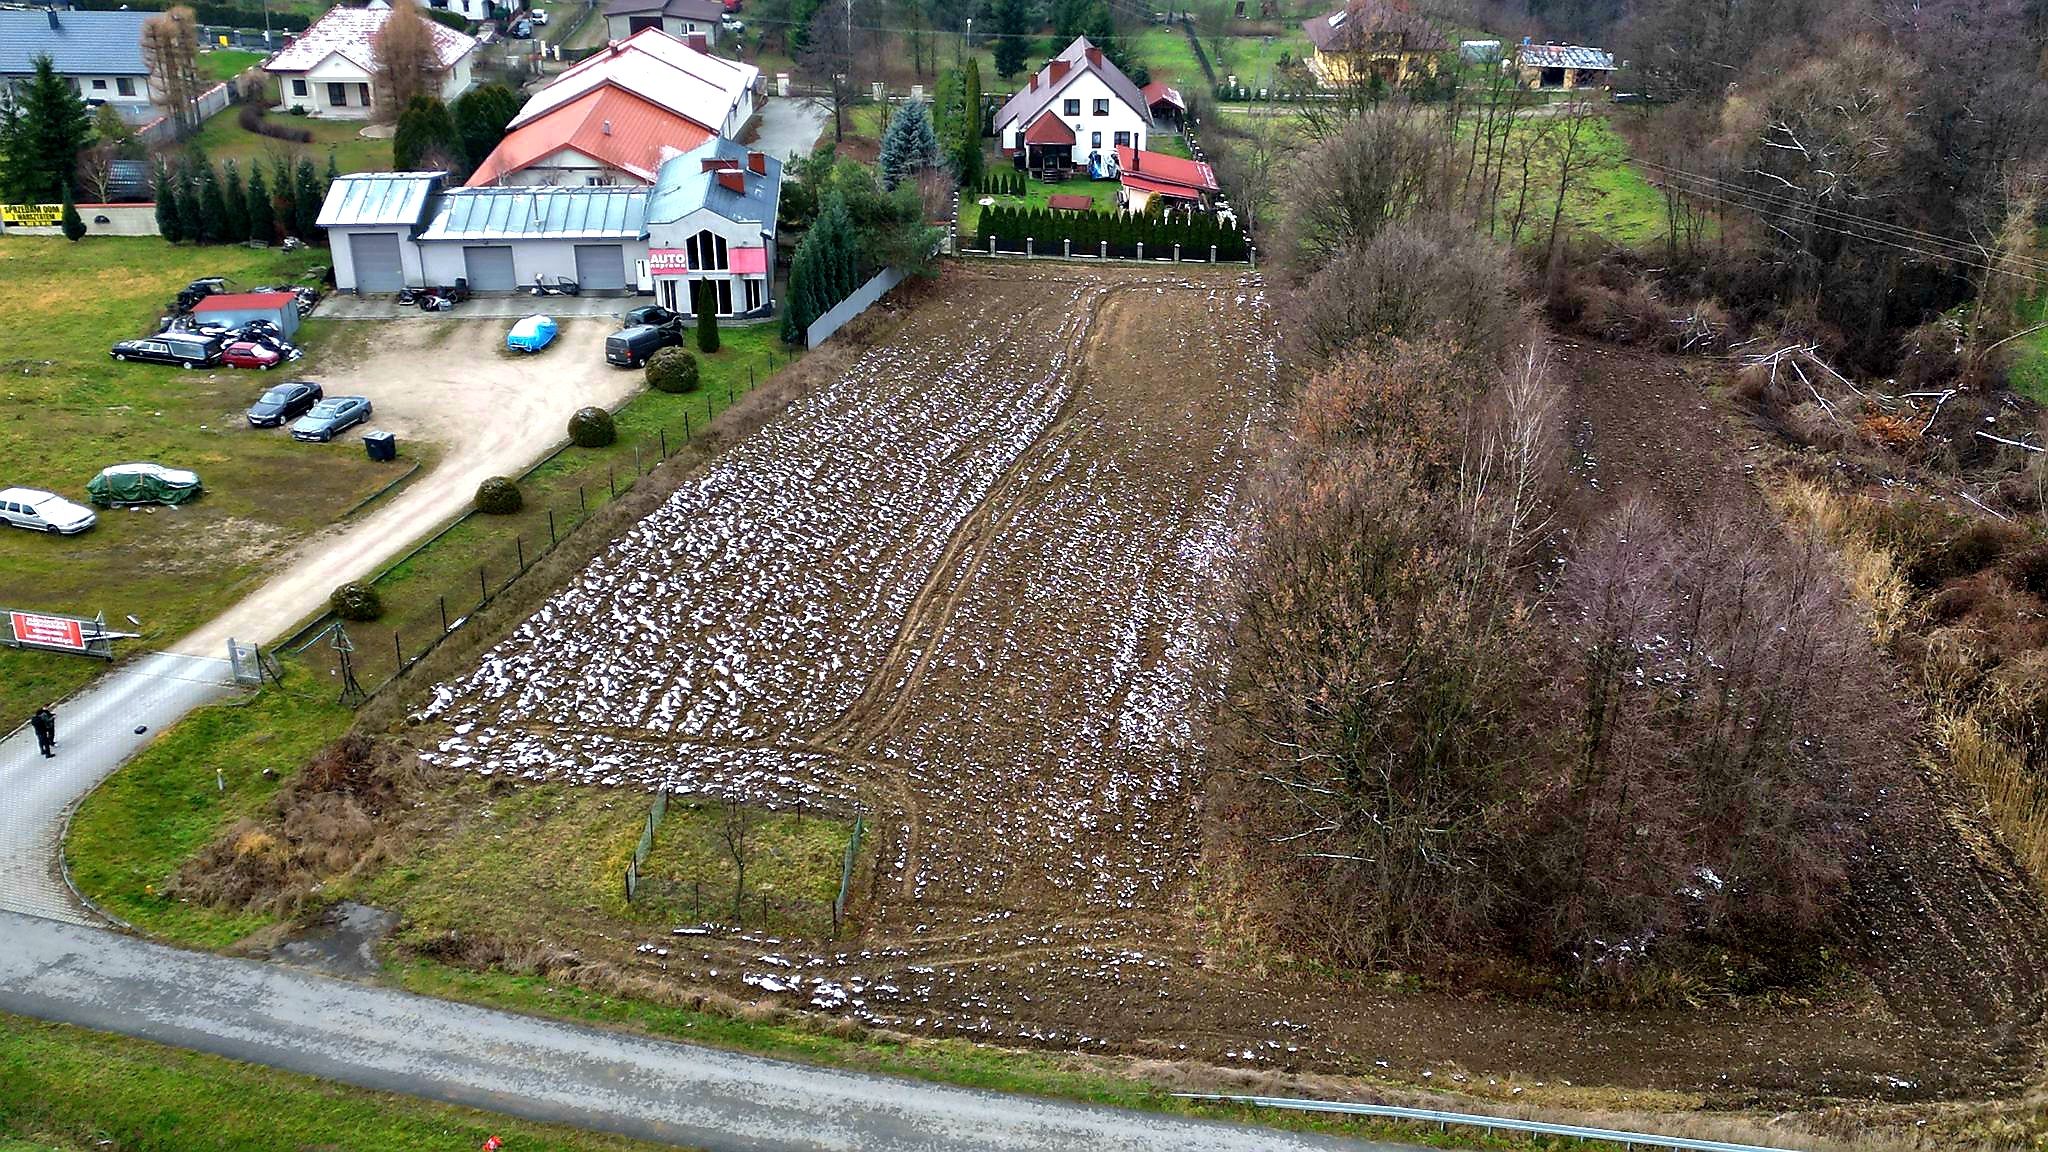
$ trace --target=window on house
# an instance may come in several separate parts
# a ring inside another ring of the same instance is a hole
[[[1091,147],[1099,149],[1102,144],[1102,134],[1099,130],[1091,133]]]
[[[332,107],[346,107],[348,103],[347,85],[342,83],[330,83],[326,84],[328,102]]]
[[[304,97],[308,95],[308,82],[302,78],[295,78],[292,82],[292,91],[294,96],[300,97]]]
[[[133,79],[129,77],[121,77],[116,80],[117,92],[123,96],[134,96],[136,92]]]
[[[689,268],[693,270],[726,270],[728,266],[728,254],[726,239],[706,229],[688,238],[685,244]]]
[[[749,312],[757,310],[762,307],[762,294],[763,282],[759,279],[751,278],[744,281],[744,288],[745,310]]]
[[[733,308],[732,280],[728,278],[722,278],[712,282],[716,286],[717,304],[717,310],[719,314],[726,315],[732,314]]]
[[[92,81],[92,86],[95,91],[105,91],[107,88],[107,81],[103,78],[94,78]]]
[[[1093,102],[1093,114],[1098,117],[1110,115],[1110,101],[1105,98],[1101,99],[1095,99]]]
[[[1064,114],[1067,116],[1079,116],[1081,113],[1081,101],[1077,98],[1075,99],[1068,99],[1064,101]]]
[[[1113,139],[1113,143],[1118,146],[1128,146],[1131,142],[1131,133],[1128,131],[1119,131],[1114,133]]]

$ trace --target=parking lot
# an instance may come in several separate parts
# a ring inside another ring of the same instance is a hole
[[[218,655],[228,638],[268,641],[319,609],[335,584],[372,574],[411,543],[468,509],[479,481],[494,475],[517,475],[564,437],[569,415],[584,405],[616,406],[641,384],[640,373],[613,369],[602,360],[602,341],[617,325],[610,317],[564,318],[556,344],[536,356],[504,351],[505,320],[414,315],[410,318],[377,323],[372,340],[341,342],[359,350],[327,357],[325,370],[314,374],[329,396],[360,394],[373,400],[372,419],[327,445],[304,445],[306,451],[360,455],[363,431],[381,429],[398,435],[401,458],[425,442],[436,446],[436,464],[369,512],[312,536],[272,566],[273,574],[230,608],[171,647],[180,653]]]

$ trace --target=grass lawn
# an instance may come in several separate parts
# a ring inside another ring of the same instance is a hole
[[[247,69],[260,63],[266,58],[263,53],[238,49],[217,48],[200,54],[197,63],[201,77],[209,83],[228,81]]]
[[[224,274],[242,286],[289,280],[328,261],[325,251],[291,253],[234,246],[174,246],[155,238],[91,238],[74,245],[58,237],[10,237],[0,240],[0,314],[16,318],[0,356],[0,439],[1,483],[48,489],[83,502],[86,482],[107,464],[140,459],[196,469],[208,487],[204,498],[179,510],[103,511],[98,526],[81,536],[62,538],[15,530],[0,531],[0,606],[90,615],[103,609],[112,623],[136,614],[148,641],[162,642],[208,617],[290,543],[335,519],[390,478],[390,472],[355,453],[312,451],[276,430],[249,430],[240,413],[275,377],[237,370],[192,371],[111,361],[107,349],[114,340],[149,334],[164,304],[193,277]],[[12,730],[41,701],[71,692],[100,671],[99,661],[0,648],[0,731]],[[308,355],[290,371],[317,377],[322,347],[369,333],[342,334],[314,320],[300,330]]]
[[[1592,120],[1583,128],[1578,147],[1587,164],[1575,175],[1566,199],[1563,218],[1570,226],[1599,234],[1619,246],[1641,246],[1664,237],[1665,211],[1663,196],[1630,161],[1630,147],[1605,117]],[[1520,150],[1526,145],[1533,148],[1528,193],[1521,230],[1523,243],[1545,241],[1556,198],[1557,165],[1562,146],[1555,136],[1562,130],[1560,121],[1550,125],[1551,136],[1539,138],[1536,118],[1523,117],[1514,130],[1497,212],[1501,236],[1505,237],[1520,193]],[[1474,121],[1461,123],[1461,138],[1468,144]]]
[[[391,139],[366,139],[359,134],[365,122],[321,119],[270,112],[271,122],[309,130],[314,136],[312,143],[300,144],[251,133],[240,126],[235,109],[212,117],[189,142],[215,162],[234,157],[246,173],[251,159],[264,159],[267,180],[269,157],[282,153],[292,158],[294,165],[300,156],[309,156],[323,173],[329,153],[333,153],[342,172],[388,170],[393,166]]]
[[[495,1134],[517,1152],[625,1152],[656,1147],[642,1142],[509,1118],[470,1109],[337,1085],[326,1081],[112,1035],[0,1015],[0,1151],[110,1149],[120,1152],[183,1152],[196,1148],[274,1152],[286,1148],[385,1152],[389,1150],[470,1150]]]
[[[2012,340],[2012,358],[2008,371],[2008,382],[2011,387],[2041,403],[2048,404],[2048,328]],[[2026,302],[2020,310],[2019,322],[2021,329],[2048,321],[2048,292]]]
[[[104,909],[151,934],[197,946],[224,947],[269,922],[265,915],[222,913],[161,896],[162,885],[188,857],[207,844],[228,824],[263,807],[279,786],[321,746],[345,733],[353,713],[336,703],[333,689],[301,672],[281,687],[269,687],[251,699],[202,709],[179,721],[87,798],[73,819],[66,847],[75,883]],[[275,769],[278,778],[265,780],[264,769]]]
[[[1027,180],[1025,195],[1021,197],[1002,195],[990,197],[996,205],[1047,208],[1050,196],[1060,194],[1087,195],[1093,202],[1095,211],[1107,212],[1115,210],[1120,184],[1115,180],[1093,180],[1082,177],[1054,184],[1046,184],[1035,180]],[[978,223],[983,195],[962,193],[959,230],[964,243],[970,243]]]

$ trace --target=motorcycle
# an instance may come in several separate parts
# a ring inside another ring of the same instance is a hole
[[[399,289],[396,300],[398,305],[408,307],[416,305],[419,295],[415,290],[409,287]]]
[[[534,285],[531,291],[533,296],[576,296],[580,294],[580,286],[577,281],[558,276],[536,275]]]

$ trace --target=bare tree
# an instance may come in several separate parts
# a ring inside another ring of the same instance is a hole
[[[202,89],[197,67],[198,51],[198,23],[193,8],[180,5],[148,19],[143,25],[141,45],[155,102],[168,109],[180,137],[197,130],[199,123],[196,100]]]
[[[1563,222],[1569,196],[1575,184],[1595,162],[1589,142],[1598,127],[1599,113],[1588,100],[1557,106],[1561,110],[1551,117],[1552,128],[1548,135],[1551,147],[1549,160],[1554,167],[1554,178],[1549,182],[1554,196],[1546,256],[1546,281],[1548,292],[1554,296],[1563,285]]]
[[[827,4],[818,8],[809,26],[805,43],[798,53],[798,61],[809,75],[825,78],[829,86],[828,97],[832,109],[835,145],[844,142],[847,112],[855,101],[858,89],[854,71],[854,33],[839,5]]]
[[[1369,242],[1389,223],[1454,201],[1453,189],[1445,185],[1444,153],[1453,145],[1440,126],[1398,100],[1367,109],[1335,136],[1323,141],[1298,167],[1303,176],[1294,182],[1287,211],[1285,244],[1290,270],[1299,277],[1313,272],[1354,244]]]
[[[372,39],[371,49],[375,115],[382,121],[392,121],[402,114],[415,96],[438,94],[442,65],[433,29],[413,0],[394,0],[384,21]]]
[[[746,870],[749,858],[748,840],[757,823],[758,815],[754,809],[737,799],[728,797],[722,801],[722,817],[718,832],[733,862],[736,877],[733,914],[735,924],[742,920]]]

